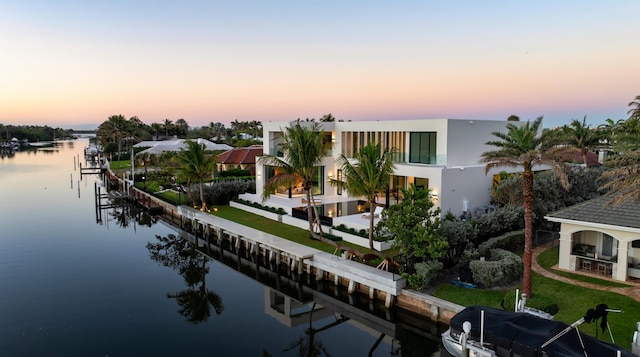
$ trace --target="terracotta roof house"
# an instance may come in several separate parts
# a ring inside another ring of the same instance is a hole
[[[627,201],[617,206],[607,204],[612,197],[606,195],[548,214],[545,218],[550,221],[561,223],[560,237],[559,268],[571,271],[582,271],[624,281],[630,278],[640,278],[640,204],[632,201]]]
[[[230,169],[239,168],[244,170],[248,170],[255,176],[256,157],[263,155],[263,149],[262,145],[253,145],[248,147],[236,148],[227,151],[217,156],[218,166],[218,171],[225,171]]]

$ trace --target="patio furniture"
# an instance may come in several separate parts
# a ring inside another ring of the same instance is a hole
[[[591,261],[583,259],[581,265],[582,263],[582,269],[585,270],[591,271],[592,267]]]

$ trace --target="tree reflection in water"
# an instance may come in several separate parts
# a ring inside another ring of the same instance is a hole
[[[111,210],[108,212],[109,216],[117,222],[118,226],[125,228],[129,227],[133,223],[150,227],[157,222],[158,218],[149,214],[146,210],[138,206],[135,202],[131,202],[124,198],[113,198],[108,206]]]
[[[189,242],[172,234],[165,236],[156,235],[157,243],[147,243],[147,249],[149,250],[151,259],[167,267],[177,270],[184,279],[188,288],[173,294],[168,293],[166,297],[175,299],[181,308],[179,312],[190,323],[195,324],[206,322],[211,314],[211,306],[219,316],[224,309],[221,297],[216,292],[206,289],[206,275],[209,271],[208,258],[196,250],[195,246]]]

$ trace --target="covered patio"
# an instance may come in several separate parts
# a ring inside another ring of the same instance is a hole
[[[607,204],[611,198],[607,196],[602,196],[558,211],[545,216],[547,220],[561,224],[560,233],[559,268],[570,271],[577,271],[611,278],[621,281],[626,281],[630,279],[640,279],[640,205],[629,201],[617,206]]]

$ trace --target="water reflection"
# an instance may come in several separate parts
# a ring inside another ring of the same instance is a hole
[[[149,213],[148,210],[138,204],[127,196],[124,196],[115,191],[100,195],[100,191],[96,191],[96,222],[108,226],[110,221],[115,221],[118,226],[122,228],[126,228],[133,225],[135,230],[136,225],[142,225],[150,227],[158,222],[158,217]],[[103,219],[106,211],[106,220]]]
[[[218,316],[223,312],[224,308],[221,297],[216,293],[206,287],[206,275],[209,271],[208,258],[199,252],[194,245],[172,234],[165,236],[156,235],[157,243],[148,243],[146,247],[149,251],[152,260],[178,271],[188,288],[172,294],[168,292],[167,297],[174,299],[181,308],[179,312],[190,324],[199,324],[207,321],[211,315],[211,307]]]
[[[303,357],[317,357],[323,355],[330,356],[330,354],[323,344],[321,340],[316,340],[316,334],[323,331],[338,325],[349,320],[349,318],[344,316],[336,316],[336,320],[317,329],[313,327],[313,322],[314,320],[313,315],[318,305],[314,302],[309,312],[309,327],[304,331],[304,335],[301,336],[283,351],[289,351],[293,350],[296,351],[298,356]],[[325,308],[318,307],[321,312]]]

